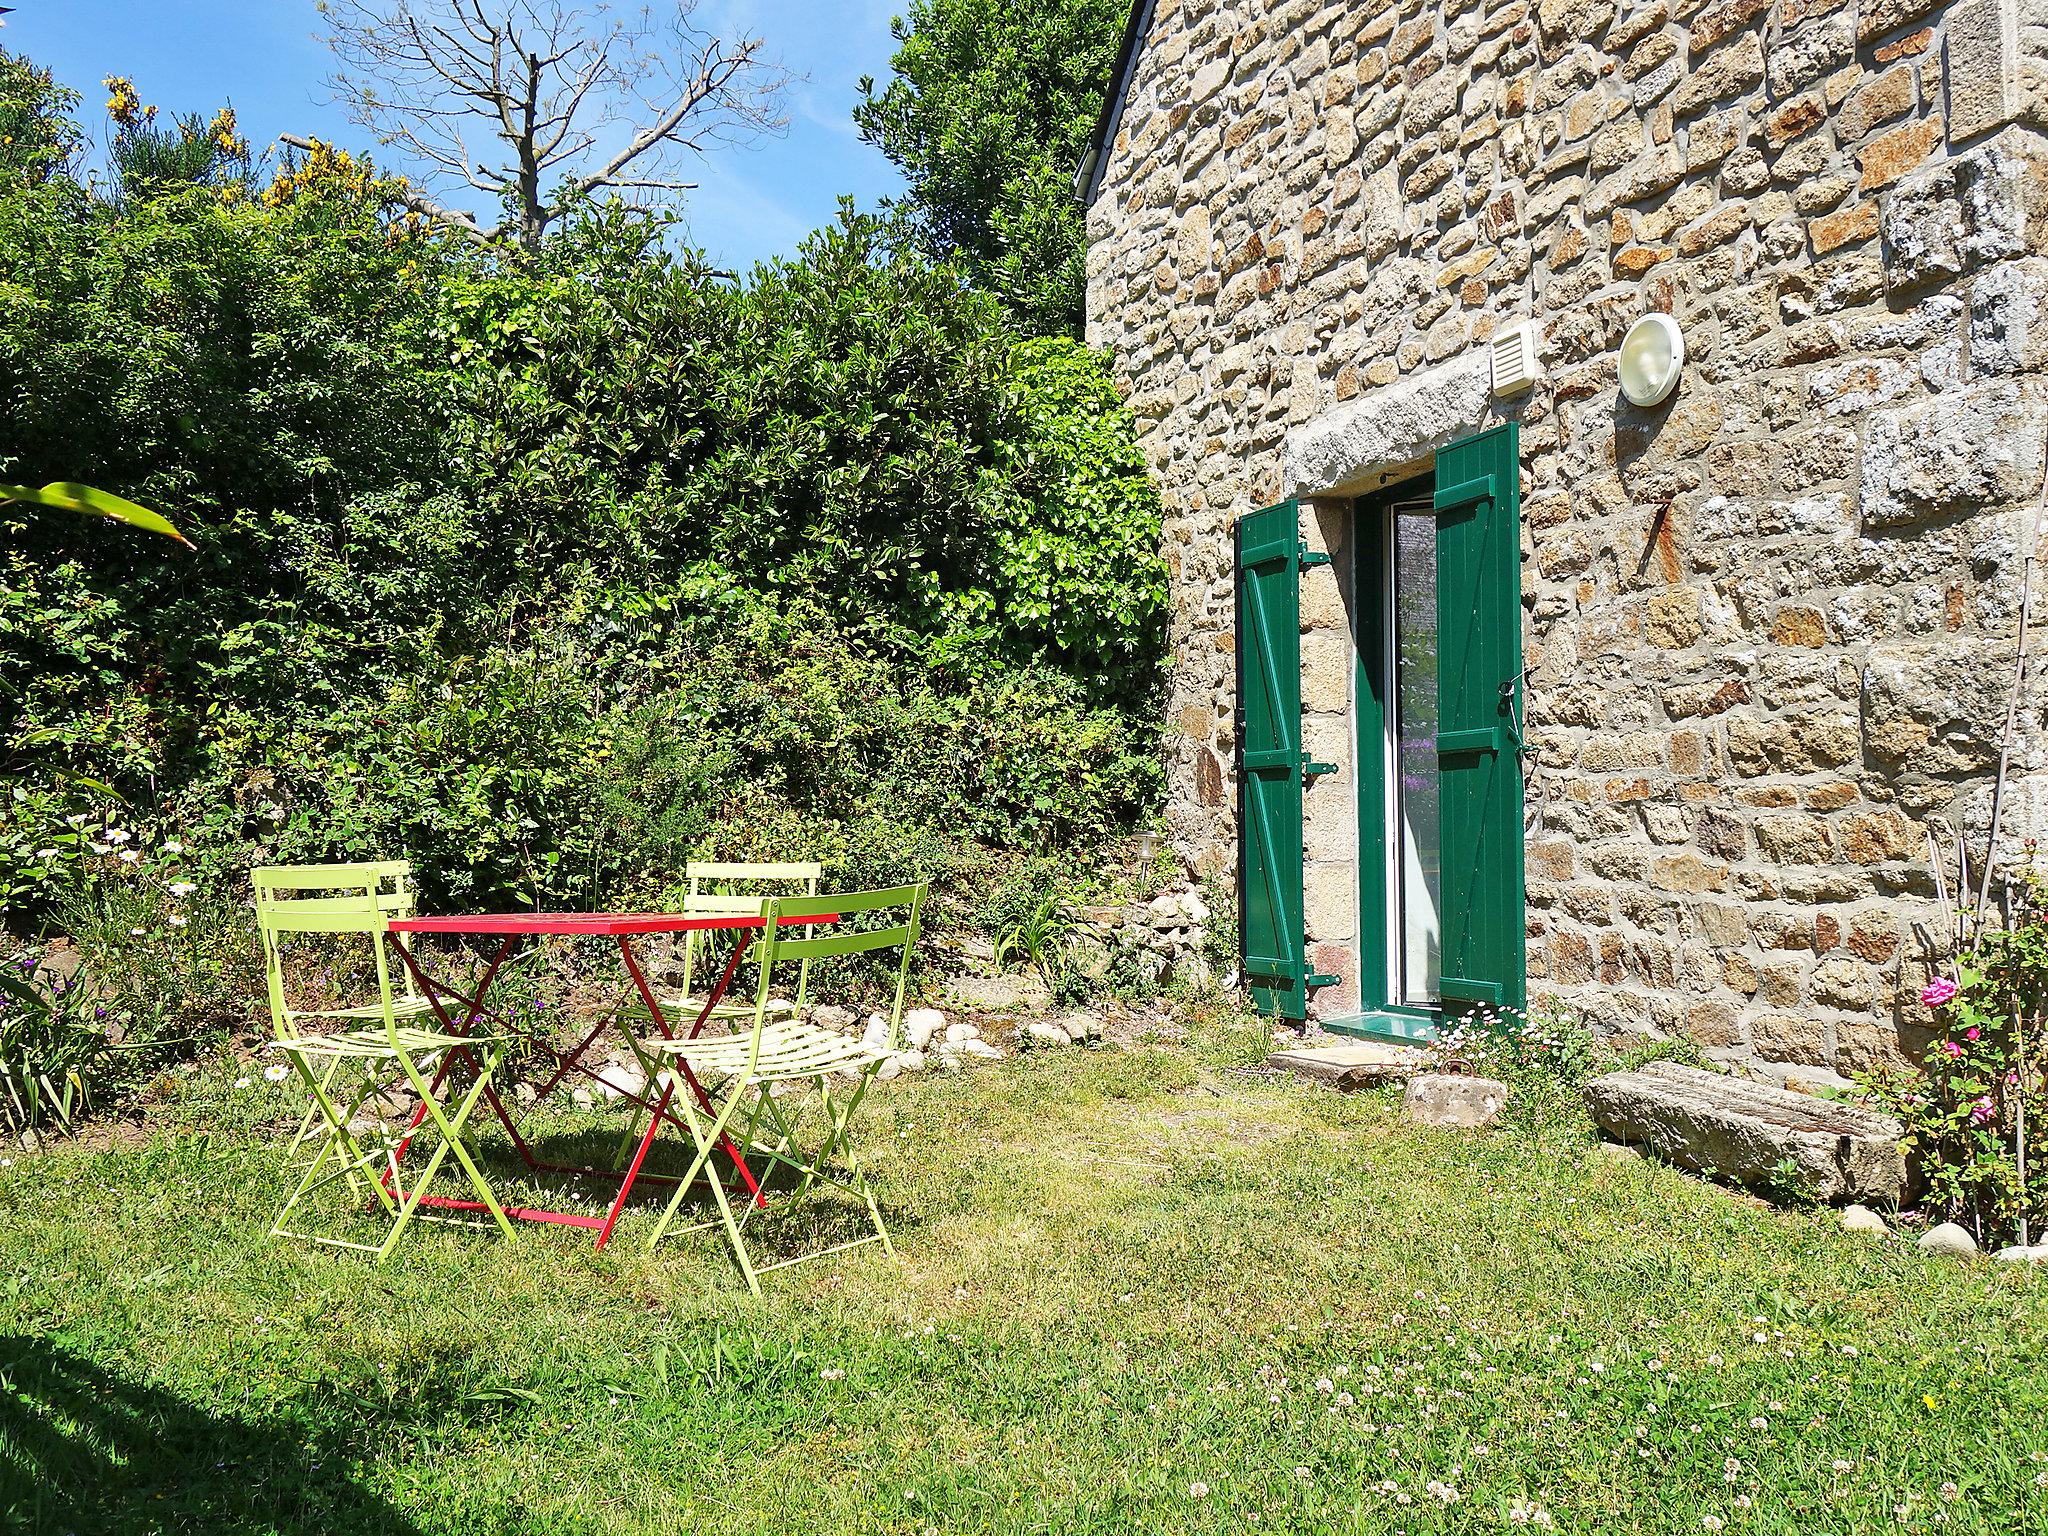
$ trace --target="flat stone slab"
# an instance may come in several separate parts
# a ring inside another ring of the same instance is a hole
[[[1679,1165],[1753,1184],[1780,1183],[1784,1163],[1811,1197],[1826,1202],[1861,1200],[1894,1205],[1902,1195],[1906,1172],[1899,1121],[1879,1113],[1670,1062],[1655,1062],[1595,1079],[1584,1087],[1586,1104],[1599,1127],[1622,1141],[1640,1145]]]
[[[1354,1043],[1345,1045],[1296,1048],[1274,1053],[1267,1058],[1267,1066],[1284,1069],[1347,1092],[1382,1081],[1403,1080],[1423,1069],[1423,1052],[1414,1048],[1388,1044]]]

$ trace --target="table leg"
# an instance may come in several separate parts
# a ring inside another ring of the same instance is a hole
[[[406,968],[427,999],[443,1029],[452,1035],[467,1036],[486,1015],[483,1004],[490,986],[513,947],[514,936],[508,935],[492,960],[473,999],[436,984],[418,963],[405,942],[394,935],[393,944]],[[486,1083],[485,1098],[529,1167],[535,1165],[530,1150],[518,1131],[495,1088]],[[466,1046],[445,1052],[430,1083],[431,1090],[438,1091],[454,1058],[460,1053],[473,1072],[483,1073]],[[423,1099],[406,1126],[406,1133],[391,1155],[392,1173],[428,1113]],[[443,994],[454,997],[467,1010],[462,1024],[457,1026],[442,1003]]]
[[[596,1248],[604,1248],[654,1140],[674,1088],[675,1076],[673,1072],[632,1160],[616,1200],[598,1237]],[[691,1030],[691,1039],[699,1033],[725,994],[751,938],[744,930],[738,931],[733,952]],[[674,1038],[633,954],[628,936],[618,936],[623,959],[658,1031],[666,1038]],[[747,1189],[749,1201],[758,1207],[765,1207],[765,1196],[731,1137],[721,1135],[721,1147],[733,1163]],[[717,1116],[711,1098],[685,1062],[675,1063],[700,1105],[716,1121]],[[718,1175],[707,1167],[708,1176],[715,1179]]]

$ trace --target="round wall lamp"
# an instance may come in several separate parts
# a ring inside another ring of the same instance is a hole
[[[1622,392],[1631,403],[1639,407],[1653,407],[1668,398],[1676,387],[1685,357],[1683,335],[1677,323],[1666,313],[1654,312],[1644,315],[1630,327],[1620,346],[1619,375]]]

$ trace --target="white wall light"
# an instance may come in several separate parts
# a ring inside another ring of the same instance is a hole
[[[1653,407],[1668,398],[1676,386],[1685,358],[1684,338],[1677,323],[1666,313],[1654,312],[1644,315],[1630,327],[1621,344],[1619,360],[1620,385],[1626,398],[1637,407]]]

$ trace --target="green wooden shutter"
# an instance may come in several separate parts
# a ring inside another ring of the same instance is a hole
[[[1526,995],[1522,790],[1519,759],[1521,637],[1518,427],[1512,422],[1439,450],[1435,468],[1438,556],[1439,736],[1442,945],[1441,993],[1448,1011],[1472,1004],[1524,1006]]]
[[[1299,1020],[1306,1017],[1306,977],[1302,873],[1303,809],[1300,707],[1299,587],[1302,550],[1297,502],[1291,501],[1244,516],[1236,526],[1237,554],[1239,901],[1244,984],[1262,1013]]]

